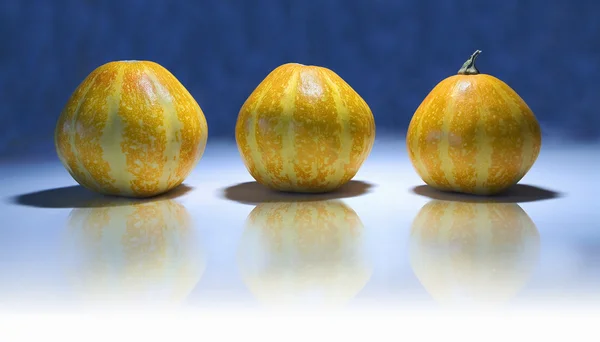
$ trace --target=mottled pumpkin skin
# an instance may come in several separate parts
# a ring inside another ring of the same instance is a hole
[[[194,288],[204,272],[205,262],[203,251],[197,237],[191,217],[185,207],[173,200],[160,200],[128,204],[116,203],[112,206],[77,208],[72,211],[67,222],[66,246],[65,250],[72,255],[70,259],[75,261],[68,270],[74,286],[74,293],[80,299],[86,301],[114,301],[118,304],[129,302],[152,302],[181,303]]]
[[[290,63],[278,67],[267,76],[252,93],[240,110],[236,126],[236,141],[243,161],[249,172],[256,181],[272,189],[295,192],[325,192],[337,189],[353,178],[371,151],[375,137],[375,127],[374,118],[368,105],[347,83],[331,70],[321,67]]]
[[[498,304],[511,299],[524,286],[534,270],[539,259],[540,247],[540,238],[536,226],[522,208],[514,203],[471,203],[433,200],[424,206],[413,221],[409,246],[410,264],[416,276],[431,296],[440,303],[461,305],[480,304]]]
[[[502,81],[492,76],[484,74],[475,75],[455,75],[447,78],[438,84],[429,94],[415,112],[408,129],[406,140],[409,157],[415,169],[425,183],[440,190],[482,195],[489,195],[501,192],[520,181],[533,165],[539,155],[541,144],[540,126],[531,110],[515,91]]]
[[[180,82],[167,70],[154,62],[144,61],[119,61],[105,64],[94,70],[78,87],[68,101],[58,120],[55,132],[55,144],[59,158],[74,179],[84,187],[103,194],[133,197],[147,197],[161,194],[181,184],[199,161],[205,149],[207,138],[207,123],[203,113],[196,101]]]
[[[243,280],[255,297],[267,305],[303,305],[307,304],[328,305],[338,305],[349,301],[364,287],[371,275],[371,271],[363,256],[362,242],[363,224],[355,211],[340,201],[316,201],[305,202],[261,203],[248,216],[238,251],[238,264]]]

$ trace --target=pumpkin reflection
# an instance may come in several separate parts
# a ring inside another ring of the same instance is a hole
[[[535,225],[521,207],[513,203],[471,203],[440,201],[435,200],[428,203],[423,207],[413,222],[410,242],[410,262],[414,272],[421,283],[434,299],[442,303],[479,304],[504,302],[514,297],[525,284],[536,266],[539,255],[539,235]]]
[[[190,216],[184,206],[172,200],[162,200],[147,202],[135,202],[125,205],[121,202],[114,206],[74,209],[71,213],[68,221],[69,237],[75,251],[76,264],[72,270],[77,293],[90,300],[144,301],[153,302],[178,302],[184,300],[193,289],[203,273],[205,265],[203,256],[196,239]]]
[[[280,304],[292,305],[299,304],[340,305],[352,299],[364,286],[372,273],[362,258],[362,239],[363,225],[356,212],[340,201],[316,201],[310,202],[276,203],[261,203],[248,216],[238,253],[238,263],[243,280],[257,299],[267,305]]]

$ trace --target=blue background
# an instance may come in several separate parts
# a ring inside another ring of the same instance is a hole
[[[394,0],[246,1],[221,0],[193,1],[1,0],[0,5],[0,104],[0,154],[37,144],[51,145],[54,126],[63,106],[77,85],[96,67],[111,60],[130,59],[154,60],[170,70],[187,88],[200,104],[208,120],[210,137],[234,138],[234,126],[240,106],[255,87],[272,69],[288,61],[329,67],[345,79],[370,105],[375,117],[379,134],[403,136],[414,111],[435,84],[455,72],[476,48],[484,51],[477,62],[481,72],[491,74],[505,81],[521,95],[537,116],[547,137],[590,142],[600,138],[600,19],[600,2],[589,0],[508,0],[498,1],[424,0],[398,1]]]

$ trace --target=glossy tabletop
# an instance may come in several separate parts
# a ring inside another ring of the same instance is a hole
[[[506,194],[489,199],[440,193],[424,185],[412,168],[402,140],[378,140],[368,160],[352,182],[338,192],[321,195],[293,195],[270,192],[254,182],[245,169],[234,144],[210,140],[204,157],[183,185],[167,195],[141,202],[98,196],[78,186],[51,152],[5,159],[0,166],[2,197],[0,208],[0,309],[7,311],[31,312],[59,310],[145,308],[261,310],[267,308],[402,310],[409,308],[437,311],[458,308],[600,308],[600,207],[596,201],[600,190],[598,145],[545,143],[538,161],[526,177]]]

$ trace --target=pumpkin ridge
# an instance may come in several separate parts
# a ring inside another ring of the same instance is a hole
[[[475,84],[475,77],[470,77],[458,76],[454,89],[455,93],[450,98],[454,100],[452,106],[455,112],[452,118],[448,117],[449,125],[448,139],[449,141],[449,149],[448,154],[449,160],[452,164],[452,174],[456,183],[451,190],[463,189],[469,191],[473,191],[476,185],[477,171],[476,159],[479,154],[480,146],[476,145],[478,123],[481,119],[478,109],[477,96],[477,90]]]
[[[75,175],[81,182],[83,186],[92,190],[99,190],[98,186],[87,172],[83,164],[79,158],[79,151],[77,151],[75,144],[75,136],[77,120],[81,114],[79,110],[87,95],[94,85],[100,71],[98,67],[94,72],[94,76],[90,75],[91,79],[84,90],[79,94],[79,98],[77,100],[77,104],[73,112],[70,125],[71,129],[68,131],[67,135],[69,143],[69,149],[73,157],[77,169],[72,171],[76,174]]]
[[[179,130],[176,136],[176,140],[179,146],[178,149],[177,166],[173,175],[176,179],[172,179],[166,184],[172,188],[182,183],[187,178],[199,161],[205,150],[208,130],[206,119],[199,105],[187,89],[171,72],[155,62],[150,62],[145,65],[150,67],[159,82],[157,82],[158,88],[164,97],[170,98],[170,104],[173,108],[169,122],[171,124],[179,122]]]
[[[97,69],[80,83],[68,100],[65,108],[61,111],[55,131],[54,139],[56,152],[59,158],[71,176],[75,179],[82,179],[85,175],[78,162],[76,152],[71,141],[71,135],[74,130],[74,117],[77,113],[80,106],[84,99],[83,95],[87,93],[93,84],[97,74]],[[73,103],[77,98],[77,103],[74,109],[70,110]],[[64,130],[66,124],[70,130]],[[67,120],[71,123],[67,125]],[[81,185],[87,188],[87,185]],[[81,88],[85,85],[84,89]],[[91,186],[89,188],[93,190]]]
[[[264,170],[271,175],[270,182],[272,187],[283,186],[286,180],[280,176],[283,169],[284,159],[280,152],[283,141],[283,137],[279,131],[277,125],[281,124],[280,117],[284,109],[283,99],[285,95],[284,93],[288,86],[294,73],[294,68],[281,69],[285,73],[278,75],[280,79],[275,84],[275,91],[269,92],[265,92],[265,96],[255,110],[256,127],[254,133],[256,136],[257,148]]]
[[[295,177],[294,164],[297,154],[297,152],[294,147],[295,145],[295,136],[293,132],[294,124],[295,126],[294,116],[296,109],[294,101],[294,96],[298,87],[299,73],[293,72],[290,76],[288,83],[283,92],[281,103],[282,108],[281,109],[283,114],[279,123],[280,134],[282,141],[281,153],[282,157],[282,168],[279,177],[282,179],[288,181],[286,187],[292,187],[297,186],[297,178]]]
[[[494,182],[502,186],[505,183],[517,183],[523,176],[521,173],[522,168],[525,161],[524,154],[529,152],[524,150],[524,142],[521,140],[523,136],[529,134],[523,134],[522,116],[518,105],[506,93],[499,84],[501,81],[494,78],[488,85],[493,88],[503,101],[503,106],[508,108],[509,115],[506,119],[510,118],[519,128],[519,133],[516,138],[520,140],[519,145],[519,151],[504,151],[498,152],[498,154],[494,160],[498,163],[504,164],[503,168],[510,178],[498,176],[499,181]],[[510,158],[518,158],[518,165],[515,165],[514,160],[499,159],[501,154],[505,154]],[[514,173],[507,171],[510,167],[518,170]],[[497,185],[489,189],[493,192],[497,192]],[[509,127],[508,123],[503,126]],[[514,147],[514,142],[510,145]]]
[[[255,91],[258,90],[259,92],[258,98],[254,104],[250,103],[249,114],[248,113],[249,119],[247,138],[247,143],[251,152],[249,156],[254,163],[255,169],[253,170],[249,170],[253,177],[258,174],[258,180],[262,180],[261,174],[267,173],[267,169],[262,159],[261,153],[258,148],[258,143],[256,137],[258,122],[258,109],[273,86],[275,77],[279,77],[283,69],[279,68],[276,68],[269,77],[269,76],[264,80],[264,84],[261,82],[262,87],[257,87]],[[246,130],[246,127],[242,128]]]
[[[339,124],[337,120],[337,109],[335,108],[334,95],[316,66],[300,69],[299,90],[296,95],[296,104],[295,121],[298,125],[298,129],[301,133],[297,137],[296,144],[298,160],[295,164],[295,169],[299,179],[298,184],[306,190],[312,192],[321,189],[329,189],[329,179],[335,171],[335,165],[337,158],[336,154],[341,144],[339,133]]]
[[[342,97],[339,89],[337,88],[335,82],[330,77],[326,69],[322,69],[320,72],[329,88],[331,93],[335,93],[337,96],[332,96],[338,116],[338,120],[342,127],[340,140],[347,142],[342,144],[342,149],[339,154],[336,167],[335,165],[336,175],[336,179],[340,179],[340,184],[329,184],[326,186],[335,188],[346,182],[348,180],[354,175],[350,176],[346,169],[348,165],[352,165],[352,148],[354,143],[354,139],[351,133],[350,120],[344,120],[343,112],[344,112],[349,114],[349,110],[342,101]],[[342,178],[342,172],[344,175]]]
[[[91,175],[80,158],[80,153],[75,142],[77,131],[77,122],[81,113],[81,106],[85,101],[89,92],[94,86],[99,75],[103,72],[105,68],[100,67],[95,70],[95,74],[86,89],[82,93],[78,99],[78,103],[74,111],[71,125],[71,129],[69,133],[69,140],[78,169],[80,171],[77,178],[79,178],[84,186],[96,191],[100,191],[101,187],[99,185]]]
[[[162,168],[164,163],[161,159],[166,147],[166,127],[160,125],[163,119],[160,115],[164,110],[155,99],[148,104],[146,97],[150,95],[144,92],[148,89],[139,90],[144,87],[140,80],[148,76],[143,64],[126,67],[123,77],[123,88],[119,110],[120,115],[124,123],[121,146],[126,156],[127,165],[125,170],[132,175],[132,183],[130,189],[135,196],[146,196],[160,190],[159,178],[162,173]],[[150,91],[156,92],[157,88]],[[152,83],[147,86],[152,87]]]
[[[440,167],[444,176],[452,189],[456,189],[458,186],[453,172],[454,166],[453,162],[450,156],[450,150],[451,146],[450,141],[450,136],[452,135],[451,126],[452,121],[456,119],[456,98],[453,96],[460,84],[460,78],[452,84],[450,92],[450,98],[447,102],[442,116],[441,137],[438,148],[439,155],[437,156],[440,162]]]
[[[446,133],[442,131],[442,124],[438,126],[438,122],[443,122],[443,115],[448,105],[448,99],[453,87],[453,82],[454,78],[449,78],[441,82],[438,89],[436,86],[438,92],[443,94],[434,94],[434,99],[432,104],[427,108],[428,112],[422,112],[423,118],[422,126],[425,126],[425,132],[418,135],[419,141],[418,146],[421,150],[422,159],[424,167],[429,175],[429,181],[434,187],[448,189],[449,185],[448,181],[444,176],[444,172],[439,158],[440,152],[440,146],[441,140]],[[430,107],[434,106],[433,111]]]
[[[422,104],[420,104],[416,111],[416,113],[410,121],[407,137],[408,143],[408,152],[410,157],[414,160],[413,166],[416,170],[418,174],[422,174],[423,180],[430,180],[432,179],[421,158],[420,141],[422,126],[424,119],[424,112],[430,106],[433,101],[433,96],[430,92]]]
[[[238,152],[247,171],[252,175],[254,174],[256,166],[252,155],[250,155],[249,138],[250,132],[251,130],[249,126],[250,112],[250,108],[252,104],[251,99],[258,96],[256,93],[259,87],[255,88],[244,102],[238,113],[238,118],[235,125],[235,140]],[[260,85],[265,84],[266,78],[261,81]]]
[[[114,81],[111,85],[111,89],[107,98],[107,118],[105,126],[100,139],[100,144],[102,147],[102,154],[101,159],[110,165],[108,172],[109,177],[113,179],[112,184],[114,188],[114,195],[126,195],[120,189],[126,189],[130,188],[132,179],[126,169],[126,155],[122,153],[111,153],[112,148],[122,152],[121,143],[123,135],[123,124],[119,112],[122,85],[125,66],[116,64],[114,66],[117,70],[117,74]]]
[[[155,90],[162,89],[161,91],[157,91],[157,100],[160,104],[163,118],[162,123],[165,128],[166,140],[166,144],[163,154],[164,165],[162,165],[162,172],[159,179],[159,186],[166,189],[176,186],[173,175],[180,164],[182,143],[181,135],[184,124],[177,114],[177,110],[174,103],[174,97],[167,88],[161,85],[154,69],[144,65],[144,69]],[[167,93],[170,99],[164,99]],[[175,131],[171,128],[176,125]],[[183,175],[184,177],[188,175]]]
[[[478,82],[472,82],[478,89],[476,93],[478,107],[479,119],[477,126],[476,145],[480,147],[479,151],[478,151],[475,164],[476,168],[476,181],[475,188],[487,188],[487,180],[489,176],[489,170],[492,164],[493,146],[492,142],[488,137],[485,128],[486,122],[490,116],[489,110],[484,103],[480,92],[481,90],[481,84]]]
[[[536,160],[533,156],[535,154],[534,147],[534,133],[531,129],[528,118],[525,116],[529,113],[524,112],[519,101],[524,103],[522,99],[516,94],[512,95],[508,92],[514,92],[508,85],[503,82],[494,83],[494,86],[504,98],[506,103],[512,103],[511,107],[511,111],[516,120],[520,123],[521,130],[524,140],[522,144],[521,163],[519,174],[517,176],[518,180],[522,179],[532,166],[531,159]]]

